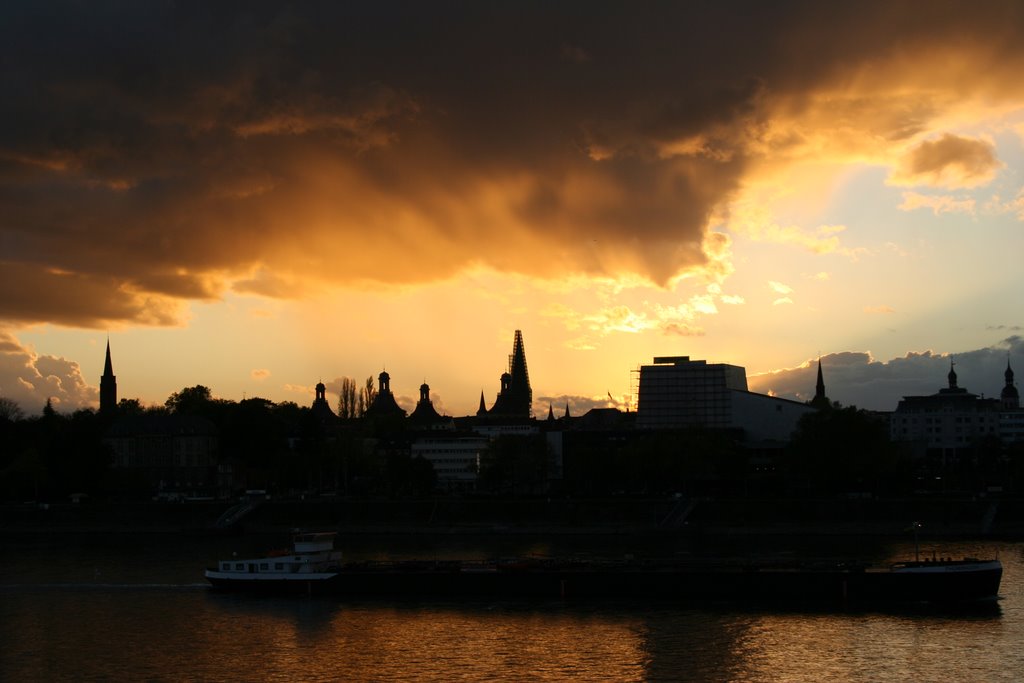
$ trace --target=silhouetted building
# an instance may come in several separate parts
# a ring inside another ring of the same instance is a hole
[[[520,330],[515,330],[513,350],[509,357],[508,371],[502,374],[500,380],[501,389],[493,406],[488,412],[489,417],[530,419],[532,412],[532,390],[530,384],[522,335]]]
[[[747,391],[745,368],[724,364],[710,364],[702,360],[692,360],[687,356],[674,357],[654,357],[652,365],[641,366],[638,393],[637,424],[638,428],[677,428],[700,425],[713,428],[726,428],[732,425],[730,394],[732,390]]]
[[[107,340],[104,372],[100,379],[100,413],[109,413],[115,410],[117,406],[117,395],[116,378],[113,372],[112,367],[109,339]]]
[[[1019,392],[1015,386],[1014,377],[1014,373],[1011,367],[1008,358],[1007,367],[1004,373],[1005,385],[1001,392],[1001,407],[1005,410],[1016,410],[1020,408]]]
[[[326,398],[326,387],[322,382],[318,382],[315,388],[315,398],[311,408],[313,413],[319,418],[321,422],[329,424],[336,421],[337,417],[331,408]]]
[[[379,386],[378,392],[373,401],[366,411],[366,417],[371,418],[405,417],[406,413],[397,403],[390,389],[390,376],[386,371],[382,371],[378,376]]]
[[[172,414],[148,414],[118,418],[108,431],[104,439],[113,452],[113,467],[133,471],[156,491],[179,493],[184,496],[223,495],[218,478],[218,437],[216,427],[208,420],[200,416]]]
[[[1008,359],[1006,370],[1004,374],[1006,384],[1001,392],[1000,400],[1001,404],[1000,421],[1000,438],[1005,443],[1011,443],[1024,442],[1024,412],[1021,408],[1018,390],[1015,385],[1013,372]]]
[[[890,421],[890,434],[893,441],[915,442],[923,450],[942,455],[953,455],[961,449],[970,449],[984,437],[999,437],[1000,401],[993,399],[984,399],[958,386],[958,379],[951,361],[947,387],[929,396],[905,396],[899,403]]]
[[[454,424],[451,419],[441,416],[434,407],[429,395],[430,389],[428,384],[423,383],[420,388],[420,398],[415,408],[408,419],[411,426],[416,429],[425,430],[433,430],[454,429]]]

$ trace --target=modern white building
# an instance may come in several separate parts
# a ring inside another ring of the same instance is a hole
[[[437,476],[438,487],[452,490],[457,489],[474,489],[479,474],[481,455],[488,448],[489,440],[479,436],[431,435],[418,438],[411,445],[411,457],[421,457],[430,462]]]
[[[702,360],[692,360],[686,356],[654,357],[653,364],[641,366],[639,374],[638,406],[636,424],[639,429],[676,429],[697,426],[720,429],[735,429],[743,431],[748,441],[788,441],[802,416],[816,409],[806,404],[748,391],[744,367],[725,364],[710,364]]]

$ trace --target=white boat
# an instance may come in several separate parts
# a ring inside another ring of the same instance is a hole
[[[278,592],[282,590],[312,590],[313,586],[328,581],[337,576],[341,568],[342,552],[334,549],[335,532],[295,532],[292,537],[292,549],[272,552],[263,557],[248,559],[235,558],[220,560],[216,567],[206,568],[205,577],[215,588],[240,588]]]

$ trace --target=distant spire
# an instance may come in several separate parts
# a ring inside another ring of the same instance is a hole
[[[951,357],[950,362],[950,371],[948,374],[949,389],[957,389],[957,375],[954,369],[955,364]]]
[[[110,350],[109,337],[108,337],[106,345],[106,350],[104,372],[104,376],[113,376],[112,363]]]
[[[481,390],[479,406],[477,413],[478,416],[483,415],[487,413],[483,391]]]
[[[570,412],[569,403],[570,402],[566,401],[564,417],[567,420],[571,417]]]
[[[554,421],[555,419],[554,415],[553,414],[553,408],[551,404],[549,402],[549,413],[547,419],[549,421]]]
[[[816,386],[814,398],[810,401],[810,405],[819,409],[829,408],[832,404],[826,395],[821,360],[819,355],[818,361]]]
[[[116,378],[113,372],[110,348],[109,337],[107,338],[106,351],[104,368],[104,372],[100,379],[100,413],[108,413],[116,410],[117,404],[117,395]]]

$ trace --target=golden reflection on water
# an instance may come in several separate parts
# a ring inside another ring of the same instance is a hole
[[[996,638],[1001,628],[998,618],[943,618],[932,615],[902,616],[879,614],[776,614],[747,616],[744,636],[735,640],[730,659],[738,665],[734,673],[738,680],[767,681],[981,681],[1001,664],[987,648],[977,646]]]
[[[177,584],[174,574],[147,579],[147,588],[108,579],[123,559],[119,554],[104,569],[102,580],[77,583],[73,564],[62,575],[43,575],[36,587],[24,583],[29,568],[63,567],[58,555],[7,553],[0,566],[0,622],[0,680],[307,681],[697,681],[703,683],[734,681],[838,682],[855,681],[1018,681],[1024,660],[1024,544],[1015,544],[1002,554],[1005,570],[1000,608],[994,616],[969,617],[916,614],[789,612],[722,607],[705,609],[667,604],[603,602],[446,602],[398,603],[307,598],[265,598],[217,593],[193,582],[194,568],[189,562]]]
[[[562,605],[538,609],[519,604],[478,605],[474,606],[358,604],[269,600],[233,603],[221,613],[235,615],[217,626],[194,664],[215,678],[216,663],[227,657],[242,665],[236,672],[242,679],[279,680],[466,680],[644,680],[648,665],[644,620],[626,615],[608,616],[595,612],[566,610]],[[237,657],[239,639],[252,654],[249,660]]]

